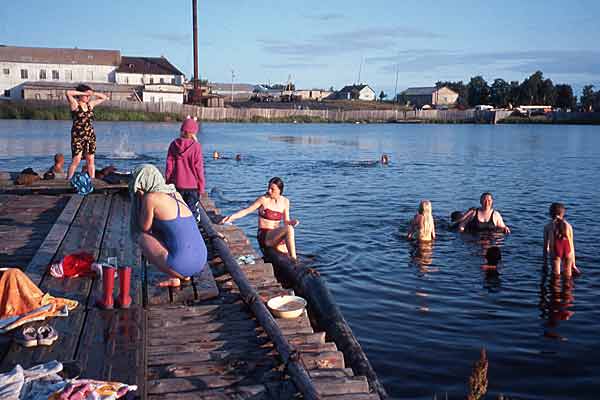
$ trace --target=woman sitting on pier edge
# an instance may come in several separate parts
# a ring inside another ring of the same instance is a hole
[[[295,235],[294,228],[300,222],[296,219],[290,219],[289,213],[290,207],[290,203],[288,199],[283,196],[284,184],[282,180],[278,177],[273,177],[268,183],[267,192],[256,199],[250,206],[224,218],[220,223],[228,223],[243,217],[258,209],[258,226],[257,239],[263,253],[266,247],[272,247],[283,253],[287,253],[295,263],[297,259],[295,244]],[[284,222],[284,226],[279,226],[282,218]]]
[[[480,200],[481,207],[468,210],[460,220],[458,226],[458,230],[461,232],[465,231],[474,233],[479,232],[486,232],[500,230],[506,234],[510,233],[510,229],[506,226],[500,213],[492,208],[493,204],[493,197],[491,193],[486,192],[481,195]]]
[[[157,284],[162,287],[179,287],[182,281],[189,281],[192,275],[200,273],[205,267],[207,259],[207,250],[204,242],[191,211],[173,185],[167,185],[160,171],[154,165],[144,164],[134,170],[129,186],[129,191],[132,203],[130,229],[132,239],[138,242],[145,257],[161,271],[168,275],[170,278]]]

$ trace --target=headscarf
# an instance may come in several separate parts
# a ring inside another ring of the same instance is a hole
[[[168,194],[176,192],[175,186],[171,184],[166,184],[163,175],[156,166],[149,164],[142,164],[134,169],[129,185],[129,192],[131,200],[130,230],[130,234],[133,240],[137,240],[137,237],[141,232],[139,220],[139,214],[141,210],[142,203],[136,193],[140,189],[146,193],[159,192]]]

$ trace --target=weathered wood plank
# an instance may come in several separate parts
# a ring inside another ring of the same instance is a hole
[[[228,399],[243,400],[249,399],[256,400],[271,400],[272,398],[264,385],[252,385],[250,386],[236,386],[219,390],[196,391],[179,393],[170,393],[154,395],[149,395],[148,400],[224,400]],[[281,397],[282,399],[291,397]]]
[[[342,378],[338,377],[322,376],[320,377],[312,376],[314,382],[320,395],[340,395],[360,393],[369,393],[369,386],[366,377],[362,376],[344,377]]]
[[[140,369],[144,368],[144,354],[145,349],[144,336],[144,310],[139,306],[133,306],[129,309],[110,311],[95,309],[89,310],[78,351],[75,358],[79,363],[87,378],[123,382],[140,385]]]

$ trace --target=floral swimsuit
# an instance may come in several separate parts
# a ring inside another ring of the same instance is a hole
[[[82,106],[78,104],[77,110],[71,111],[73,122],[71,133],[71,146],[72,156],[81,155],[91,155],[95,154],[96,148],[96,137],[92,123],[94,118],[94,111],[88,107],[87,111],[83,110]]]

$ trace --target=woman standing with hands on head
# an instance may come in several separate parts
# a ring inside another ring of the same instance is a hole
[[[288,199],[283,196],[284,184],[282,180],[278,177],[273,177],[268,184],[267,192],[256,199],[250,206],[224,218],[220,223],[229,223],[245,216],[258,209],[258,226],[257,239],[263,253],[266,247],[271,247],[283,253],[288,253],[293,262],[297,262],[294,227],[300,223],[297,219],[290,219],[290,203]],[[284,226],[280,226],[280,222],[283,218]]]
[[[96,137],[92,123],[94,119],[93,108],[109,98],[104,94],[96,92],[88,85],[80,84],[73,90],[67,90],[66,95],[69,102],[73,123],[71,131],[71,143],[72,161],[68,170],[67,179],[70,180],[73,176],[81,160],[83,155],[86,159],[89,178],[94,178],[95,172],[94,156],[96,151]]]

